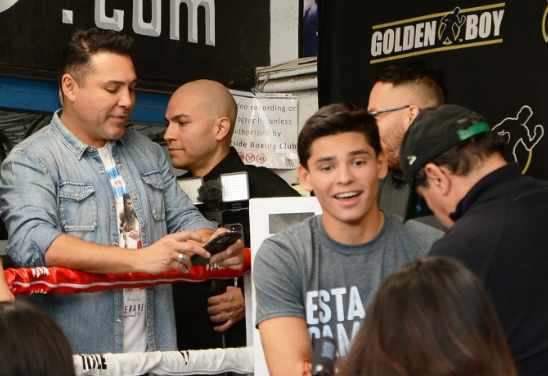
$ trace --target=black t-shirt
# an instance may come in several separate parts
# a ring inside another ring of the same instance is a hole
[[[548,231],[548,182],[521,175],[515,166],[506,166],[491,173],[478,182],[461,201],[451,216],[456,222],[452,229],[432,247],[430,255],[452,257],[462,262],[474,272],[482,281],[492,300],[507,337],[508,342],[521,375],[548,375],[548,247],[546,243]]]

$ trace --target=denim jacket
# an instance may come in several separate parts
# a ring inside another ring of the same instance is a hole
[[[16,146],[2,164],[0,191],[0,213],[9,233],[7,254],[21,267],[45,266],[45,252],[57,236],[66,233],[97,244],[112,245],[118,244],[117,220],[113,192],[97,150],[81,142],[61,122],[58,110],[49,125]],[[169,162],[162,148],[134,130],[127,129],[123,138],[113,145],[112,153],[118,169],[125,181],[139,221],[141,238],[145,248],[165,235],[183,229],[212,228],[214,224],[204,219],[178,187]],[[123,352],[122,290],[104,292],[64,295],[33,296],[31,300],[58,322],[69,339],[75,353]],[[147,289],[146,325],[147,351],[176,349],[174,316],[171,285],[163,285]]]

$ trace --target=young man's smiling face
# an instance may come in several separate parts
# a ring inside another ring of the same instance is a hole
[[[353,226],[366,224],[371,217],[378,214],[379,180],[384,178],[387,173],[387,167],[386,160],[383,154],[377,154],[366,138],[364,134],[352,131],[321,137],[312,142],[310,149],[310,154],[306,167],[300,166],[299,173],[301,182],[304,187],[315,192],[323,210],[323,223],[328,231],[341,228],[345,225]]]

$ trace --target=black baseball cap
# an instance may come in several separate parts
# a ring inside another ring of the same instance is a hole
[[[405,179],[411,186],[418,171],[428,163],[453,147],[461,144],[475,135],[490,132],[490,127],[482,116],[466,108],[455,105],[442,105],[437,107],[429,108],[422,110],[413,122],[404,137],[400,150],[400,165]]]

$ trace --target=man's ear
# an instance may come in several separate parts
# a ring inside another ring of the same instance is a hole
[[[433,163],[427,163],[424,168],[426,176],[429,186],[439,191],[442,195],[446,196],[450,193],[452,186],[452,181],[450,177],[451,174],[447,168],[439,166]]]
[[[231,123],[229,118],[227,117],[221,117],[216,119],[215,124],[215,137],[217,141],[221,141],[225,139],[229,136],[231,129]]]
[[[75,79],[68,73],[66,73],[62,75],[61,79],[60,90],[63,96],[66,98],[70,101],[74,101],[76,97],[76,92],[79,86]]]
[[[420,111],[420,109],[417,105],[411,104],[408,109],[407,114],[405,127],[406,131],[418,115]]]
[[[379,180],[385,179],[388,173],[388,164],[386,156],[384,152],[380,151],[377,156],[377,160],[378,170],[377,174]]]
[[[310,183],[310,174],[308,170],[308,169],[301,165],[298,168],[299,183],[304,189],[311,192],[313,189]]]

